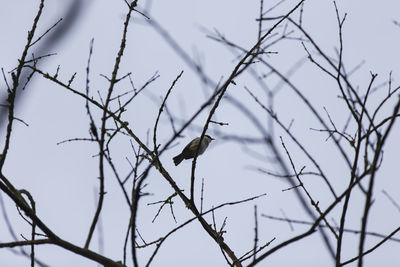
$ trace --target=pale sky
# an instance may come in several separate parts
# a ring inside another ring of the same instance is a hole
[[[23,94],[24,99],[16,110],[16,116],[28,124],[14,123],[11,147],[3,173],[19,188],[28,189],[36,201],[37,213],[60,237],[83,247],[94,214],[98,188],[98,144],[82,142],[57,143],[70,138],[89,137],[89,122],[83,99],[37,75]],[[230,124],[225,126],[212,125],[208,133],[216,139],[199,159],[196,171],[196,196],[200,194],[201,178],[205,181],[204,210],[223,203],[240,200],[263,194],[267,195],[254,201],[220,209],[215,214],[218,229],[227,216],[225,240],[239,257],[254,247],[254,204],[258,211],[259,245],[274,239],[272,247],[308,229],[305,225],[294,225],[293,232],[287,223],[270,220],[260,215],[265,214],[282,217],[282,212],[289,218],[307,221],[311,220],[301,207],[293,191],[283,191],[290,186],[285,180],[255,171],[254,167],[277,172],[278,168],[271,161],[271,152],[264,147],[227,141],[221,137],[232,134],[258,138],[262,135],[251,122],[227,100],[222,100],[215,119]],[[123,117],[144,142],[149,130],[151,134],[162,98],[178,74],[183,70],[184,74],[175,86],[167,103],[178,128],[199,109],[214,88],[206,88],[197,75],[146,22],[143,16],[134,12],[119,76],[131,72],[134,84],[139,88],[156,73],[160,77],[131,103]],[[217,31],[236,44],[249,50],[257,41],[259,1],[222,0],[218,1],[171,1],[152,1],[150,16],[165,28],[190,57],[201,63],[206,74],[215,83],[228,77],[237,62],[237,56],[222,44],[206,36]],[[65,82],[77,71],[72,87],[84,93],[90,39],[95,38],[90,71],[90,91],[98,99],[97,90],[104,96],[109,84],[100,74],[110,76],[121,39],[123,23],[127,9],[124,1],[84,0],[79,7],[72,29],[48,50],[37,53],[58,53],[39,64],[39,68],[53,75],[60,64],[59,78]],[[399,20],[400,1],[340,1],[336,2],[341,16],[347,13],[343,29],[344,63],[348,72],[362,62],[363,66],[350,78],[359,90],[365,90],[370,82],[370,72],[378,74],[376,85],[387,83],[391,70],[394,86],[398,86],[400,67],[400,27],[392,21]],[[307,55],[299,40],[285,40],[270,48],[273,53],[264,58],[283,73],[288,73],[296,62],[302,62],[301,68],[289,78],[305,94],[328,122],[324,107],[338,126],[343,127],[348,116],[335,82],[305,59]],[[293,121],[292,130],[318,161],[339,194],[348,184],[349,171],[331,140],[326,141],[327,134],[309,129],[322,128],[291,90],[283,86],[275,96],[274,110],[287,126]],[[216,244],[196,221],[178,231],[164,243],[151,266],[226,266],[226,262]],[[383,165],[376,180],[374,200],[367,230],[386,235],[399,226],[400,213],[381,190],[386,192],[399,203],[398,189],[400,184],[397,176],[399,128],[396,124],[385,150]],[[168,207],[151,223],[160,206],[146,204],[166,199],[174,191],[158,172],[151,170],[145,191],[151,195],[141,198],[138,219],[139,232],[147,242],[154,241],[193,216],[179,199],[174,199],[175,224]],[[0,65],[7,73],[17,65],[40,1],[2,0],[0,8]],[[129,209],[114,176],[108,167],[106,179],[106,194],[100,227],[103,231],[104,255],[115,260],[122,260],[123,243],[129,219]],[[338,28],[333,1],[306,0],[303,12],[303,26],[329,56],[335,57],[338,44]],[[323,244],[319,233],[314,234],[275,253],[256,266],[333,266],[334,262]],[[193,127],[185,130],[182,138],[161,156],[162,163],[185,193],[189,193],[191,160],[174,167],[172,160],[189,141],[200,134],[208,114],[207,109],[194,122]],[[267,115],[252,99],[243,87],[249,88],[262,101],[267,102],[267,96],[248,73],[235,80],[236,85],[229,87],[228,94],[238,99],[252,111],[268,132]],[[50,266],[98,266],[94,262],[52,245],[36,246],[36,257]],[[398,266],[400,242],[389,241],[365,258],[363,266]],[[123,177],[130,171],[127,157],[132,163],[135,159],[128,137],[120,136],[113,144],[113,159]],[[37,31],[39,35],[64,15],[70,1],[51,1],[47,0]],[[323,210],[333,201],[326,186],[315,176],[306,176],[303,181]],[[282,135],[299,171],[305,165],[305,171],[316,171],[313,166],[283,131],[275,126],[276,143]],[[19,215],[13,203],[1,192],[10,219],[18,238],[30,236],[30,227]],[[346,228],[359,230],[365,197],[356,189],[350,207]],[[29,257],[17,256],[4,247],[0,252],[1,266],[30,266]],[[358,235],[345,234],[342,257],[345,261],[358,254]],[[173,136],[168,117],[163,113],[159,127],[158,140],[162,144]],[[284,14],[299,2],[288,0],[269,13],[270,17]],[[137,249],[140,266],[144,266],[155,247]],[[2,216],[0,220],[0,242],[13,242]],[[341,204],[326,218],[334,225],[339,223],[341,210]],[[116,94],[130,90],[129,80],[118,83]],[[97,230],[89,248],[99,253]],[[369,236],[365,245],[368,249],[382,239]],[[387,88],[370,99],[371,107],[384,95]],[[266,80],[267,87],[273,88],[280,82],[276,77]],[[3,149],[5,128],[1,121],[0,145]],[[264,1],[264,11],[279,2]],[[259,63],[253,67],[261,73],[268,72]],[[101,113],[92,106],[93,113],[99,122]],[[139,1],[140,11],[147,5],[147,1]],[[128,266],[132,266],[131,254],[128,249]],[[263,156],[258,159],[252,156],[255,151]],[[393,108],[390,104],[384,113],[389,114]],[[346,150],[351,158],[352,150],[349,145]],[[286,156],[284,149],[279,145],[281,155]],[[299,11],[291,17],[297,20]],[[0,88],[6,88],[1,78]],[[211,215],[205,219],[212,223]],[[313,54],[314,49],[305,43]],[[354,126],[348,132],[354,134]]]

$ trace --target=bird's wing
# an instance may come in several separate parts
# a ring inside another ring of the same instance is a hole
[[[197,146],[199,141],[199,137],[198,137],[194,139],[188,144],[187,144],[185,148],[184,148],[182,153],[185,154],[186,154],[190,151],[195,151],[195,150]]]

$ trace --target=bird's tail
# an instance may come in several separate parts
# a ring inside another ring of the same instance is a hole
[[[184,157],[182,154],[181,154],[177,155],[177,156],[173,158],[174,164],[177,166],[178,165],[183,161]]]

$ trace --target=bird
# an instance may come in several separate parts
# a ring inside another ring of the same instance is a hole
[[[180,154],[174,157],[173,159],[175,166],[179,165],[184,159],[189,159],[194,158],[195,155],[200,141],[200,137],[197,137],[187,144]],[[198,154],[199,155],[203,154],[205,150],[206,150],[210,142],[215,139],[208,135],[204,135],[199,149]]]

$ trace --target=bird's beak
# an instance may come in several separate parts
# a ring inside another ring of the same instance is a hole
[[[212,140],[216,140],[215,139],[210,136],[211,141]]]

